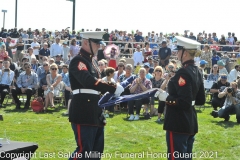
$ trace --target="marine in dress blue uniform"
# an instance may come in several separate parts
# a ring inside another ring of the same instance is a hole
[[[96,159],[100,159],[100,157],[95,157],[94,155],[103,153],[104,145],[104,131],[105,119],[102,113],[102,109],[98,106],[98,102],[100,98],[100,93],[104,94],[106,92],[118,94],[120,95],[120,85],[116,86],[116,85],[106,83],[101,80],[100,70],[99,69],[95,59],[92,59],[97,52],[101,42],[102,36],[105,32],[83,32],[82,35],[82,47],[78,55],[73,58],[69,66],[69,78],[72,91],[73,95],[69,111],[69,120],[71,124],[75,137],[77,145],[76,149],[69,159],[71,160],[82,159],[89,159],[88,155],[93,158],[93,155]],[[123,88],[121,87],[121,88],[123,92]]]
[[[165,91],[161,91],[159,98],[161,101],[165,101],[167,106],[166,111],[163,129],[166,130],[167,151],[169,156],[168,159],[170,160],[185,159],[192,159],[191,155],[194,141],[194,137],[198,130],[197,114],[195,110],[194,105],[205,105],[205,95],[203,81],[202,76],[197,66],[194,65],[194,55],[197,54],[200,43],[190,39],[183,37],[176,36],[177,41],[178,59],[182,62],[182,67],[176,72],[175,76],[171,78],[168,84],[168,95]]]

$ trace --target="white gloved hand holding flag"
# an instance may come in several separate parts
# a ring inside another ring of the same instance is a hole
[[[116,86],[116,90],[114,94],[114,97],[119,97],[124,90],[124,89],[121,85],[117,83]]]
[[[155,97],[158,97],[160,101],[166,101],[166,99],[169,94],[165,91],[161,89],[158,89],[160,90],[155,93]]]

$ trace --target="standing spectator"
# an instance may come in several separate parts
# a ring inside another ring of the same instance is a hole
[[[215,32],[213,32],[212,35],[213,40],[217,42],[218,42],[218,40],[217,36]]]
[[[198,42],[202,44],[205,44],[202,36],[199,36]],[[204,45],[201,45],[201,51],[204,47]]]
[[[59,54],[63,55],[63,49],[59,43],[60,42],[60,38],[58,36],[55,40],[56,42],[51,45],[50,52],[50,56],[51,58],[55,57]]]
[[[103,36],[103,40],[106,41],[111,41],[109,40],[110,36],[108,32],[108,29],[105,29],[105,34]],[[108,42],[105,43],[108,44]]]
[[[70,50],[70,56],[71,54],[70,60],[76,56],[79,52],[80,50],[79,45],[76,44],[76,39],[72,39],[71,41]]]
[[[24,108],[27,109],[29,108],[30,104],[30,100],[32,95],[35,94],[35,88],[37,84],[38,80],[37,74],[32,71],[31,70],[31,64],[27,62],[24,65],[25,70],[26,71],[21,73],[17,80],[17,88],[13,88],[12,91],[12,96],[16,104],[16,109],[20,109],[21,103],[17,96],[19,94],[27,94],[27,100],[26,100]]]
[[[6,29],[4,29],[2,34],[1,37],[3,38],[7,38],[9,35]]]
[[[235,37],[235,33],[232,33],[232,37],[233,37],[235,42],[237,42],[238,41],[236,35]]]
[[[209,74],[212,66],[212,53],[210,48],[209,45],[205,45],[204,47],[204,51],[202,53],[200,57],[201,61],[202,60],[208,61],[207,62],[206,66],[207,74]]]
[[[159,56],[160,61],[159,65],[163,67],[167,66],[169,62],[169,59],[171,55],[171,49],[167,47],[167,45],[166,41],[162,41],[162,46],[159,50],[158,56]]]
[[[226,43],[225,36],[223,35],[221,35],[221,39],[219,40],[219,44],[222,45],[226,45]]]
[[[14,30],[10,35],[11,38],[19,38],[20,36],[20,35],[17,30],[17,28],[14,28]]]
[[[136,42],[144,42],[144,38],[142,37],[142,33],[139,31],[137,35],[135,37]]]
[[[142,67],[139,71],[139,78],[136,78],[133,82],[130,88],[130,93],[132,94],[136,94],[141,93],[147,90],[152,88],[152,84],[151,81],[146,78],[146,70],[143,68]],[[128,106],[130,117],[128,120],[139,120],[139,117],[142,104],[142,99],[140,99],[136,100],[128,101]],[[134,117],[134,112],[133,110],[135,104],[136,110],[136,114]]]
[[[32,49],[33,47],[33,53],[37,59],[38,61],[39,59],[39,53],[40,45],[37,41],[37,37],[36,39],[34,36],[33,41],[31,44]]]
[[[213,44],[213,38],[210,36],[212,36],[210,32],[208,35],[207,42],[209,44]]]
[[[145,42],[145,48],[143,48],[142,53],[142,54],[144,58],[144,63],[148,61],[147,58],[148,56],[152,56],[152,49],[150,47],[148,42]]]
[[[97,61],[99,61],[103,59],[106,59],[103,52],[106,46],[106,43],[102,43],[104,44],[101,44],[101,47],[98,51],[97,57]]]
[[[231,70],[228,76],[228,82],[231,82],[229,83],[233,82],[237,80],[237,76],[239,75],[240,67],[239,65],[235,65],[234,69]]]
[[[45,100],[45,106],[44,108],[45,112],[48,106],[50,101],[50,103],[51,107],[54,108],[55,106],[54,107],[54,102],[53,100],[54,96],[58,96],[60,92],[60,83],[62,79],[61,75],[59,74],[58,73],[58,66],[54,63],[50,65],[50,74],[48,74],[46,78],[47,80],[47,85],[48,89],[45,94],[46,95]]]
[[[144,58],[142,52],[140,50],[140,45],[137,45],[137,48],[133,55],[134,67],[135,69],[137,65],[142,65],[142,64],[144,60]]]
[[[233,51],[233,48],[230,46],[223,46],[222,49],[222,51],[231,52]],[[222,45],[230,45],[229,40],[227,40],[226,39],[225,44]]]
[[[193,32],[190,32],[190,34],[189,38],[193,40],[196,40],[196,38],[193,34]]]
[[[230,45],[234,45],[235,43],[234,39],[231,35],[231,32],[228,32],[228,38],[225,40],[228,40]]]
[[[212,61],[212,65],[217,64],[217,63],[220,59],[220,58],[217,54],[216,50],[212,50],[213,54]]]
[[[12,58],[13,58],[12,50],[14,47],[15,46],[10,46],[11,41],[11,37],[7,37],[5,45],[6,45],[6,51],[8,52],[8,56]]]
[[[158,43],[163,43],[161,42],[165,41],[165,39],[162,32],[160,32],[160,34],[158,38]]]
[[[40,49],[39,54],[39,58],[41,61],[44,56],[49,57],[50,55],[50,50],[48,49],[48,45],[49,44],[45,43],[44,42],[43,47],[44,48]]]
[[[23,58],[24,54],[23,49],[24,51],[24,43],[21,37],[18,39],[17,45],[16,43],[15,47],[17,48],[15,55],[15,58],[16,62],[22,61],[20,60]]]
[[[67,44],[67,42],[63,42],[63,47],[62,45],[63,53],[63,57],[62,57],[64,62],[66,63],[68,60],[68,59],[72,60],[70,58],[71,57],[70,54],[70,48]],[[67,57],[69,56],[69,58]]]

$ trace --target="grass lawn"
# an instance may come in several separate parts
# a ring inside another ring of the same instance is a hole
[[[36,156],[33,160],[43,159],[68,159],[66,158],[61,158],[62,153],[67,154],[71,153],[75,149],[76,145],[71,127],[67,117],[62,116],[62,113],[66,111],[66,109],[61,107],[54,109],[50,109],[49,113],[37,114],[31,111],[18,111],[14,110],[15,106],[8,106],[8,107],[0,109],[0,114],[4,115],[4,121],[0,122],[1,126],[0,133],[0,137],[3,137],[5,128],[8,137],[10,137],[10,140],[17,141],[35,142],[39,145]],[[138,121],[134,121],[130,122],[126,120],[126,113],[122,112],[108,119],[107,125],[105,128],[105,153],[112,153],[112,159],[134,159],[128,153],[135,153],[135,159],[166,159],[161,157],[165,156],[166,151],[165,132],[163,129],[163,123],[159,124],[154,121],[158,118],[156,116],[149,120],[142,119]],[[237,125],[235,115],[231,116],[230,121],[226,122],[218,118],[214,119],[209,114],[212,109],[209,104],[206,104],[206,109],[202,111],[198,111],[199,132],[196,136],[193,152],[195,153],[196,159],[208,159],[237,160],[240,156],[240,142],[239,138],[240,130],[240,125]],[[109,155],[108,157],[104,158],[105,160],[110,159]],[[44,154],[49,157],[44,158]]]

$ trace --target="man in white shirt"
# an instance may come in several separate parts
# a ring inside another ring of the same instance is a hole
[[[133,56],[134,66],[135,68],[138,64],[141,65],[144,60],[144,58],[141,51],[140,50],[140,45],[137,45],[137,49],[134,53]]]
[[[35,36],[33,39],[33,43],[32,41],[31,46],[33,49],[33,53],[38,60],[39,60],[39,53],[40,45],[37,41],[37,39]]]
[[[235,68],[231,70],[228,76],[228,82],[230,83],[235,81],[236,79],[237,81],[237,76],[239,76],[239,72],[237,71],[240,71],[240,66],[239,65],[235,65]]]
[[[63,49],[61,45],[59,44],[60,40],[60,39],[58,36],[55,40],[55,43],[52,44],[50,50],[50,57],[55,57],[60,54],[61,55],[63,56]]]

